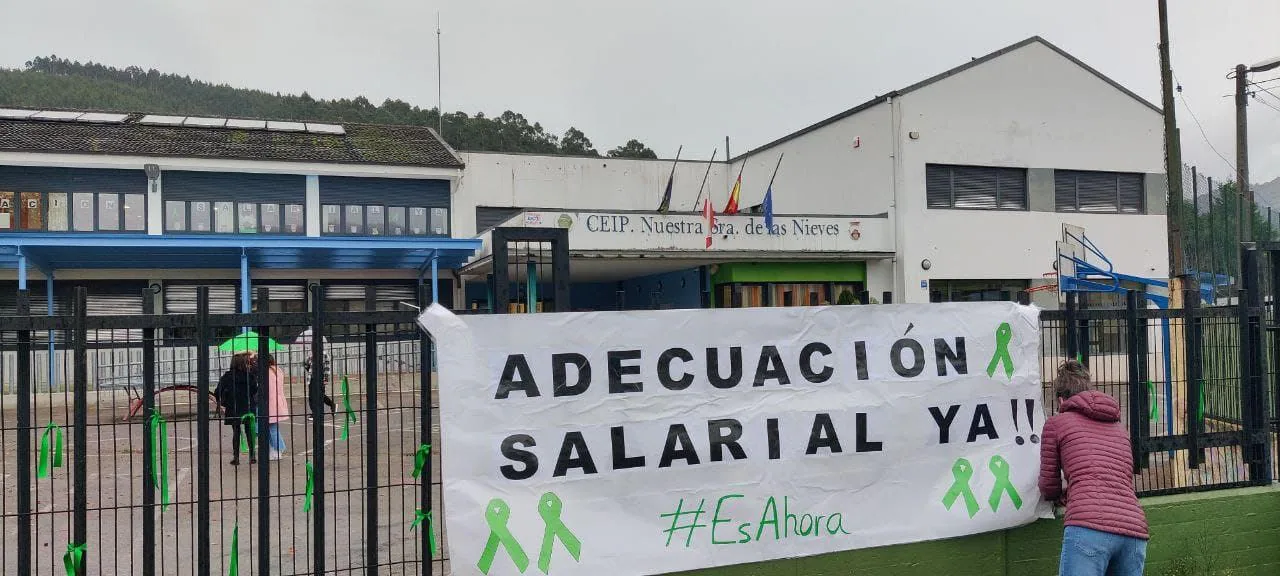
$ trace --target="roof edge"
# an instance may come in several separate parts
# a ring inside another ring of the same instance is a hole
[[[1035,35],[915,83],[901,89],[877,96],[854,107],[822,120],[729,159],[728,163],[733,164],[747,157],[769,149],[822,128],[871,108],[889,99],[905,95],[1035,43],[1043,45],[1159,114],[1163,115],[1162,109],[1122,85],[1039,35]]]

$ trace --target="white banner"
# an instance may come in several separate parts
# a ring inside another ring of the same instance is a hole
[[[516,575],[538,571],[551,575],[652,574],[966,535],[1028,524],[1044,510],[1036,485],[1042,420],[1038,312],[1009,303],[983,303],[462,316],[433,305],[419,320],[437,342],[442,435],[443,510],[454,574]]]

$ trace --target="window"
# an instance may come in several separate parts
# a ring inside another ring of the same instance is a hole
[[[214,222],[214,233],[235,233],[235,223],[234,202],[213,202]]]
[[[210,209],[210,203],[205,201],[190,202],[191,231],[196,232],[208,232],[211,230]]]
[[[332,234],[340,233],[341,227],[341,216],[340,207],[336,205],[325,205],[323,208],[323,229],[325,233]]]
[[[448,228],[448,210],[445,208],[431,208],[431,234],[436,235],[446,235]]]
[[[96,229],[106,231],[116,231],[120,229],[120,219],[119,194],[97,193],[98,201],[98,225]]]
[[[15,211],[14,207],[15,197],[15,193],[11,192],[0,192],[0,230],[11,230],[15,228]]]
[[[363,207],[358,205],[349,205],[345,207],[345,217],[344,221],[346,233],[355,235],[364,234]]]
[[[19,228],[26,230],[43,230],[43,209],[42,194],[34,192],[25,192],[20,194],[20,217]]]
[[[165,231],[186,231],[186,203],[181,201],[165,201]]]
[[[285,232],[291,234],[302,234],[305,230],[305,213],[302,205],[291,204],[285,206],[284,228]]]
[[[999,301],[1016,301],[1019,292],[1027,290],[1030,282],[1013,280],[999,281],[964,280],[930,280],[930,302],[976,302]]]
[[[409,222],[410,234],[415,235],[422,235],[426,233],[427,223],[427,211],[423,208],[412,208],[410,212]]]
[[[72,211],[73,230],[78,231],[89,232],[94,231],[95,227],[94,218],[94,194],[90,193],[74,193],[73,196],[74,207]]]
[[[237,212],[238,232],[244,234],[252,234],[258,232],[258,205],[253,203],[238,203],[237,208]]]
[[[145,196],[141,194],[125,194],[123,210],[124,218],[124,229],[127,231],[146,231],[146,219]]]
[[[261,204],[261,228],[263,233],[268,234],[275,234],[280,233],[280,208],[278,204]]]
[[[1028,206],[1027,175],[1026,169],[928,164],[926,168],[926,192],[928,208],[936,209],[1026,210]]]
[[[384,235],[384,218],[383,207],[374,205],[366,207],[366,224],[367,230],[370,235]]]
[[[390,235],[397,236],[405,235],[405,222],[406,209],[403,207],[392,207],[387,209],[387,230]]]
[[[66,193],[48,193],[49,210],[48,215],[48,231],[68,231],[68,201]]]
[[[1144,178],[1142,174],[1109,172],[1058,170],[1055,173],[1055,201],[1058,212],[1140,213],[1144,213]]]

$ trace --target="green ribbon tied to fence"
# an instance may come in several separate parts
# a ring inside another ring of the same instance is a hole
[[[424,512],[422,509],[415,509],[415,517],[410,526],[410,531],[414,531],[421,524],[425,521],[428,538],[428,545],[431,558],[437,557],[437,546],[433,528],[432,516],[432,512],[428,510]]]
[[[494,498],[488,504],[485,511],[485,520],[490,530],[490,534],[477,565],[482,574],[488,575],[500,545],[506,549],[508,555],[512,560],[519,572],[523,573],[529,565],[529,558],[507,526],[510,515],[510,509],[506,502],[499,498]]]
[[[1154,382],[1149,380],[1146,382],[1148,390],[1148,401],[1150,404],[1149,421],[1158,421],[1158,404]]]
[[[153,436],[151,460],[152,464],[151,474],[154,485],[161,495],[161,510],[166,509],[170,502],[169,477],[169,458],[167,424],[158,409],[154,409],[149,419],[150,429]]]
[[[963,497],[968,515],[971,519],[979,512],[979,505],[969,484],[974,472],[971,464],[966,458],[958,458],[953,465],[952,469],[953,483],[943,497],[942,503],[947,510],[951,509],[958,498]]]
[[[305,513],[309,513],[311,509],[314,490],[314,470],[313,465],[309,460],[305,464],[306,478],[304,500],[302,510]]]
[[[987,368],[988,377],[993,377],[998,367],[1003,366],[1003,370],[1007,378],[1011,379],[1014,372],[1014,364],[1008,348],[1012,338],[1012,330],[1010,324],[1006,322],[1000,324],[995,333],[996,345],[996,349]]]
[[[989,468],[996,479],[988,502],[993,512],[997,512],[1004,493],[1007,493],[1015,508],[1020,509],[1023,503],[1021,498],[1009,477],[1010,469],[1008,462],[1001,455],[994,455],[989,462]]]
[[[350,397],[348,378],[344,375],[341,385],[341,391],[345,415],[343,425],[341,439],[345,442],[349,437],[349,428],[350,424],[357,422],[358,419],[352,407]]]
[[[558,538],[575,561],[580,560],[581,542],[566,525],[561,518],[563,503],[556,493],[547,492],[542,497],[539,503],[539,513],[545,523],[545,528],[538,560],[538,567],[545,574],[549,574],[549,570],[554,540]]]
[[[86,552],[86,544],[82,543],[81,544],[69,543],[63,557],[64,568],[66,576],[78,576],[83,565],[84,559]]]
[[[59,468],[63,466],[63,429],[52,421],[45,427],[41,437],[39,457],[36,478],[45,478],[49,476],[50,468]],[[52,455],[50,454],[52,440]]]
[[[232,538],[230,557],[228,567],[228,576],[236,576],[239,574],[238,565],[238,522],[234,525]]]
[[[1198,420],[1204,420],[1205,396],[1205,383],[1202,379],[1200,382],[1198,398],[1197,415]]]
[[[431,445],[423,443],[419,447],[415,453],[415,461],[412,473],[412,477],[416,479],[420,477],[425,469],[429,461]]]
[[[257,429],[257,416],[252,412],[248,412],[241,417],[243,432],[241,438],[240,451],[243,453],[250,453],[251,447],[256,447]]]

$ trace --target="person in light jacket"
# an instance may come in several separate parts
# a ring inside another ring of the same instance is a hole
[[[1055,384],[1060,413],[1048,419],[1043,429],[1039,489],[1046,501],[1064,501],[1066,506],[1064,535],[1060,560],[1060,576],[1142,576],[1149,534],[1145,515],[1137,500],[1133,478],[1133,461],[1128,429],[1120,422],[1120,405],[1111,396],[1093,389],[1088,369],[1078,361],[1067,361],[1058,369]]]
[[[268,384],[267,388],[268,398],[268,439],[270,450],[270,460],[280,460],[286,446],[280,431],[280,422],[288,420],[290,411],[284,385],[284,374],[273,356],[267,355],[264,360],[267,366]]]

